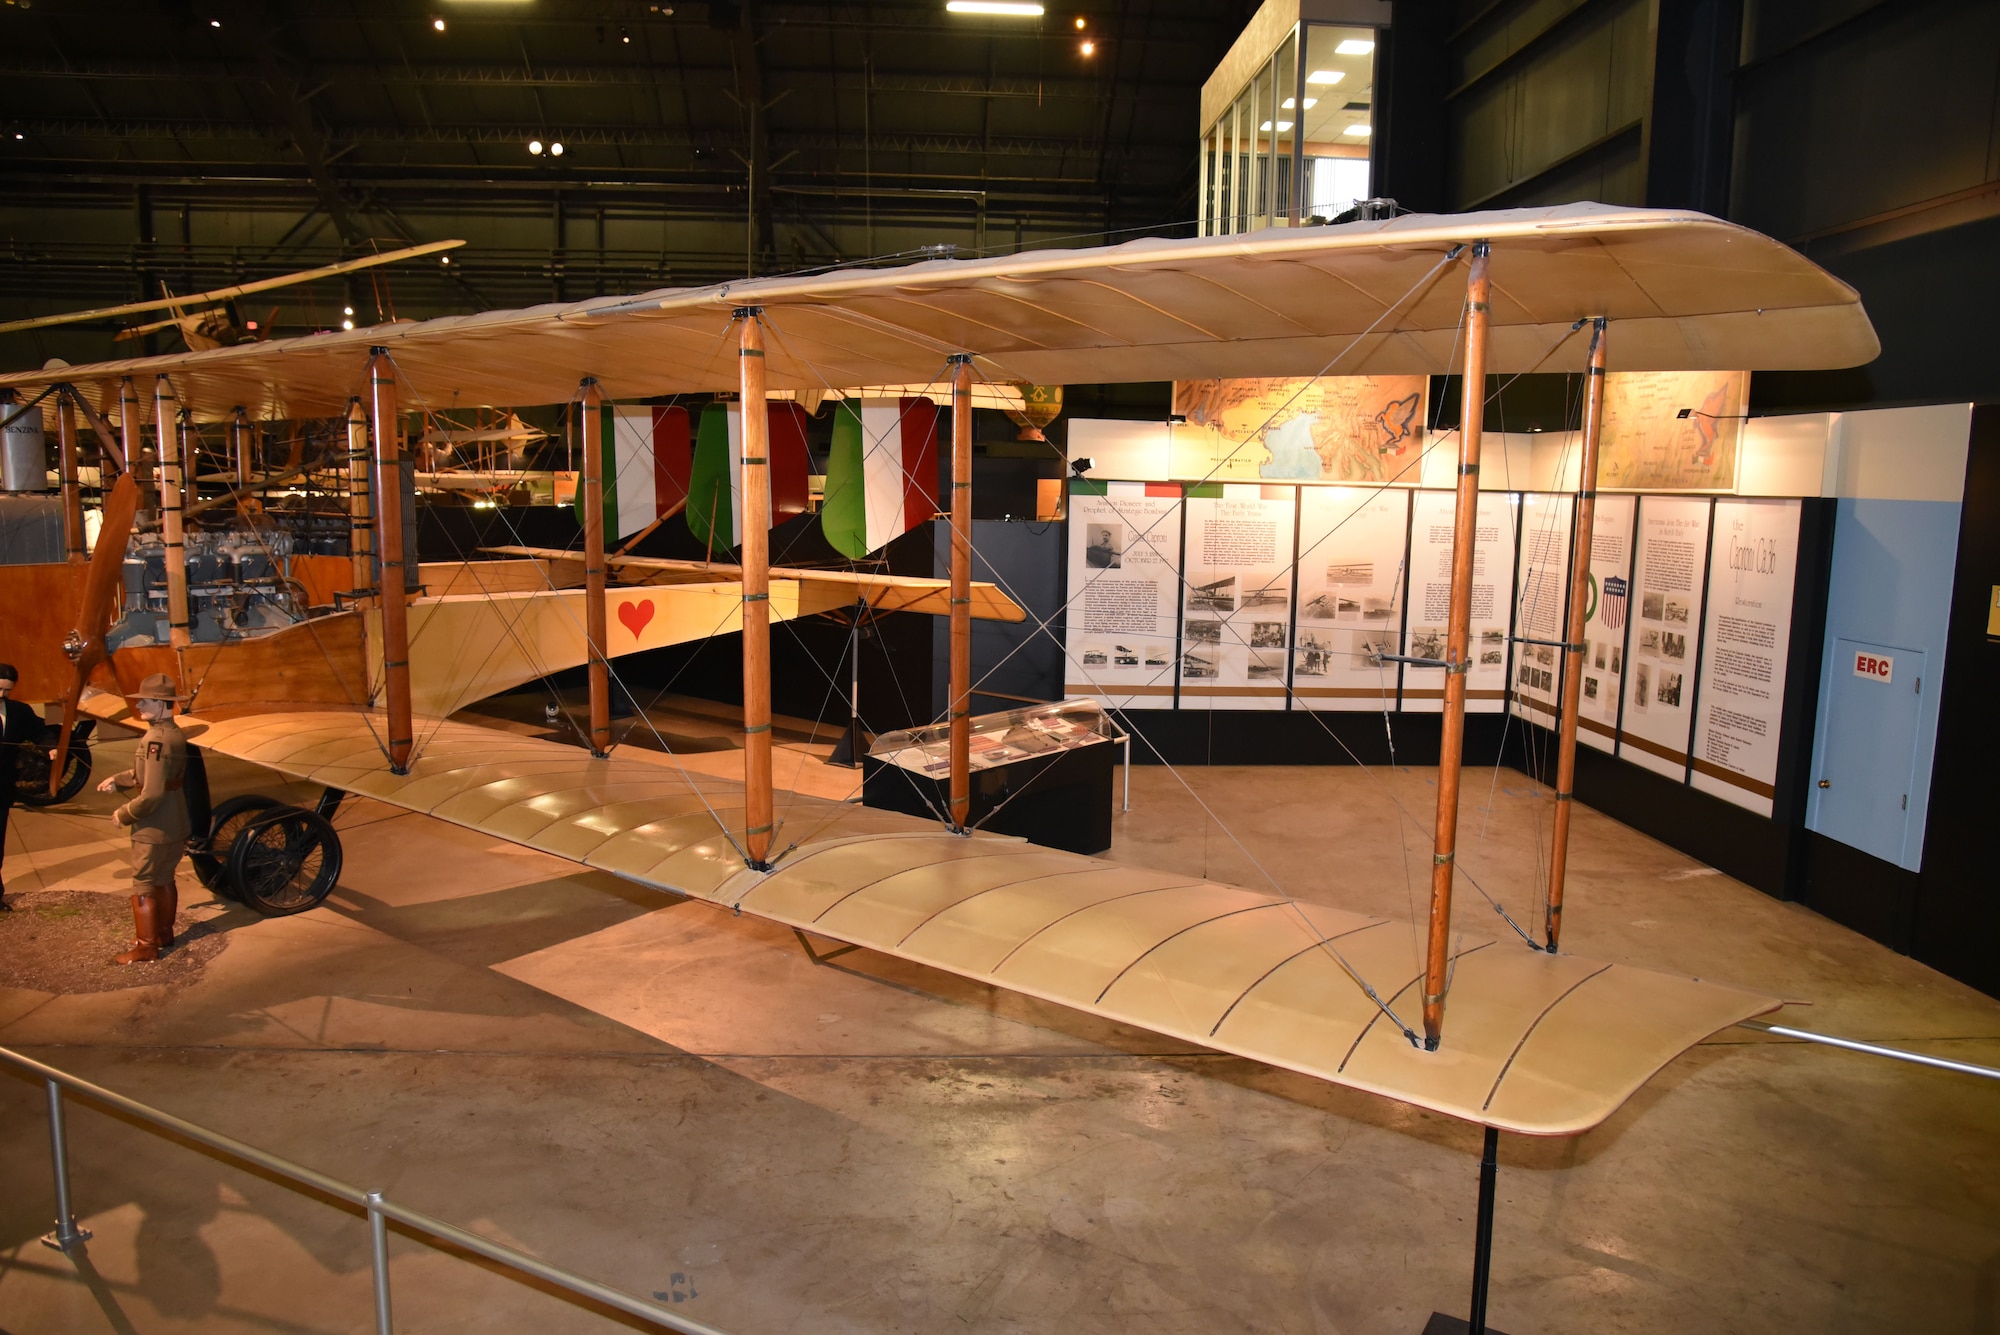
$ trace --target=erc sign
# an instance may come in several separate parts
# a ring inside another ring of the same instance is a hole
[[[1885,683],[1891,682],[1892,678],[1893,660],[1890,656],[1866,652],[1856,652],[1854,656],[1853,669],[1854,675]]]

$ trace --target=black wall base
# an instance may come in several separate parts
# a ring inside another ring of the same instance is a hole
[[[1111,719],[1133,737],[1133,763],[1244,765],[1436,765],[1440,753],[1441,715],[1390,712],[1387,727],[1382,713],[1309,713],[1305,711],[1221,711],[1115,710]],[[1503,733],[1514,732],[1500,714],[1476,714],[1466,716],[1465,764],[1488,767],[1500,759]]]
[[[1921,886],[1921,875],[1814,832],[1804,831],[1803,838],[1805,853],[1801,898],[1808,907],[1905,955],[1913,950]]]

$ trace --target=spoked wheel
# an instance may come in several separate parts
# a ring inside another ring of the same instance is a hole
[[[46,748],[39,745],[23,745],[17,764],[16,781],[16,800],[24,806],[45,807],[67,802],[83,790],[91,778],[91,753],[86,745],[73,744],[66,757],[62,780],[54,794],[49,792],[49,773],[52,762],[47,757]]]
[[[277,799],[257,794],[249,794],[227,799],[214,808],[205,846],[190,849],[189,860],[202,885],[229,898],[237,898],[233,881],[227,874],[227,863],[236,836],[249,822],[260,814],[280,805]]]
[[[288,805],[277,805],[250,817],[239,829],[228,850],[227,876],[233,896],[265,916],[287,916],[311,909],[323,901],[337,881],[342,863],[342,848],[337,834],[329,822],[312,811]]]

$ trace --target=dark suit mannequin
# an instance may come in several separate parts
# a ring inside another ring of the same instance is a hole
[[[15,783],[19,749],[22,744],[43,745],[44,720],[32,707],[11,698],[10,693],[19,676],[13,665],[0,663],[0,862],[4,861],[7,826],[16,791]],[[0,911],[11,911],[4,898],[4,884],[0,884]]]

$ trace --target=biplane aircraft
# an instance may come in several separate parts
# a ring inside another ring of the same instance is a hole
[[[1879,345],[1854,291],[1775,240],[1701,214],[1579,205],[1382,221],[760,279],[0,377],[0,388],[62,391],[103,411],[162,386],[197,421],[348,414],[379,475],[396,465],[400,405],[518,406],[736,390],[749,406],[773,393],[946,382],[962,410],[976,381],[1050,383],[1368,374],[1462,375],[1465,387],[1450,628],[1433,893],[1427,922],[1397,922],[965,830],[971,616],[1021,617],[1003,590],[970,581],[970,413],[952,414],[950,581],[769,567],[767,424],[744,412],[740,444],[741,553],[732,567],[608,556],[601,523],[587,522],[583,553],[523,549],[464,564],[411,598],[397,489],[377,489],[356,554],[353,608],[227,644],[188,643],[185,595],[172,587],[181,480],[171,431],[159,439],[173,634],[166,644],[105,648],[136,491],[128,471],[108,492],[96,553],[67,565],[0,571],[10,617],[43,640],[17,694],[109,718],[146,673],[172,671],[192,696],[184,723],[196,746],[339,792],[361,794],[656,887],[1502,1131],[1569,1136],[1596,1126],[1687,1046],[1779,1003],[1744,990],[1562,951],[1560,851],[1535,943],[1459,934],[1451,901],[1482,397],[1486,372],[1585,371],[1597,405],[1605,370],[1846,368],[1873,359]],[[940,823],[797,795],[779,820],[771,789],[769,621],[856,602],[950,617],[951,809]],[[713,628],[743,632],[745,777],[727,786],[608,756],[610,660]],[[495,733],[449,717],[478,697],[578,663],[590,669],[589,747]],[[1576,704],[1572,669],[1558,798],[1566,800]],[[1585,505],[1594,494],[1595,405],[1586,412]],[[597,450],[584,450],[586,499],[607,485]],[[65,483],[74,477],[73,431],[63,430]]]

